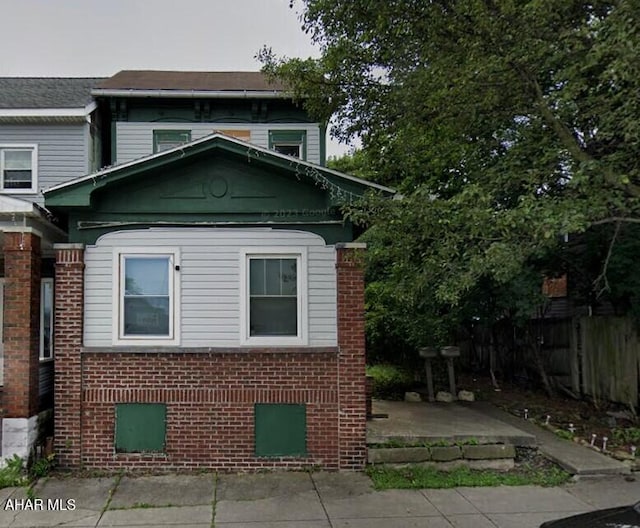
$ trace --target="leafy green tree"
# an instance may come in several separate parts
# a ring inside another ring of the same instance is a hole
[[[348,208],[353,220],[377,226],[370,236],[384,270],[378,298],[438,318],[450,313],[452,321],[479,309],[484,292],[513,292],[526,275],[529,310],[537,303],[535,287],[562,250],[566,234],[584,233],[595,226],[609,226],[606,246],[613,240],[614,226],[639,222],[640,199],[640,1],[634,0],[310,0],[292,1],[293,7],[300,8],[303,28],[322,49],[320,59],[279,58],[265,48],[259,54],[265,71],[286,81],[316,117],[326,122],[332,115],[337,138],[360,137],[370,172],[377,174],[377,181],[396,187],[404,199],[385,202],[372,196],[364,206]],[[432,340],[433,325],[423,324],[407,334],[414,343]],[[501,302],[494,303],[490,317],[502,317],[506,309]],[[611,272],[605,259],[600,259],[600,271]]]

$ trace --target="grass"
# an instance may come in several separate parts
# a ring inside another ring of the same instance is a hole
[[[504,472],[489,470],[472,470],[463,466],[447,471],[439,470],[432,467],[418,466],[409,466],[401,468],[396,468],[372,465],[368,467],[366,472],[372,480],[376,490],[393,489],[417,489],[430,488],[434,489],[451,488],[461,486],[470,487],[538,485],[543,486],[557,486],[566,482],[571,478],[568,473],[557,467],[539,468],[524,467],[514,470]]]

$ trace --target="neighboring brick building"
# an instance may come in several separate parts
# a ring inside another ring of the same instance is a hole
[[[46,208],[65,222],[69,239],[56,246],[55,308],[56,382],[55,450],[61,466],[103,468],[215,468],[224,469],[295,468],[362,469],[366,459],[363,245],[354,243],[355,229],[341,214],[341,206],[369,191],[392,195],[392,190],[324,168],[324,126],[309,121],[278,86],[271,85],[258,73],[225,73],[122,72],[93,90],[109,136],[104,138],[105,158],[117,164],[50,189],[45,195]]]

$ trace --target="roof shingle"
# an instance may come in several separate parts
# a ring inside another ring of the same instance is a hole
[[[86,107],[92,101],[91,90],[96,85],[105,80],[105,78],[73,78],[63,77],[59,78],[47,77],[0,77],[0,109],[82,108]]]
[[[266,75],[261,72],[210,72],[176,71],[134,70],[123,70],[97,85],[95,89],[112,90],[183,90],[206,91],[281,91],[285,89],[282,83],[269,80]]]

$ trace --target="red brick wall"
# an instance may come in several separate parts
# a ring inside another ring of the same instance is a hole
[[[227,470],[291,467],[299,468],[319,465],[328,469],[338,469],[337,399],[337,352],[293,352],[201,353],[131,353],[85,352],[83,358],[82,460],[85,467],[108,468],[138,468],[142,467],[183,468],[210,467]],[[307,405],[307,458],[255,458],[254,453],[254,403],[299,403]],[[114,454],[114,419],[115,403],[167,403],[166,455]]]
[[[81,347],[82,341],[84,277],[84,249],[73,245],[56,245],[54,348],[55,352],[54,419],[55,434],[54,439],[54,447],[57,462],[63,467],[79,467],[81,460],[80,443],[81,433],[80,426],[81,404]]]
[[[339,425],[340,469],[359,470],[363,469],[367,459],[366,444],[366,398],[364,305],[363,248],[338,246],[337,251],[337,302],[339,361],[339,404],[340,408]]]
[[[40,237],[32,233],[24,232],[4,232],[4,271],[5,275],[4,298],[4,381],[3,399],[4,416],[8,418],[26,418],[36,415],[38,411],[38,404],[40,301],[41,248]]]

